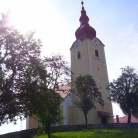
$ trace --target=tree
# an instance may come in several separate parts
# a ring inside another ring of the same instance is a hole
[[[86,129],[87,127],[87,115],[89,111],[93,108],[95,109],[96,107],[95,108],[95,103],[97,102],[101,105],[103,106],[104,103],[102,97],[101,93],[96,85],[95,81],[94,80],[91,75],[85,74],[87,75],[79,75],[76,79],[74,83],[75,90],[74,93],[76,97],[74,101],[75,105],[83,112],[85,119]]]
[[[124,68],[121,68],[122,72],[120,76],[115,80],[109,84],[110,96],[111,101],[118,103],[124,114],[128,114],[128,123],[131,123],[131,114],[135,115],[136,114],[138,113],[138,75],[136,73],[134,68],[128,66]]]
[[[45,58],[41,63],[35,65],[36,70],[34,70],[34,75],[32,76],[28,76],[26,80],[26,84],[24,86],[24,93],[23,91],[24,96],[22,95],[23,100],[25,100],[27,108],[28,108],[28,114],[31,116],[35,116],[42,124],[44,128],[45,126],[45,130],[47,133],[49,138],[50,138],[50,131],[51,125],[53,125],[59,122],[62,118],[61,114],[60,105],[62,101],[62,99],[59,94],[59,93],[56,92],[64,91],[60,86],[65,83],[66,84],[70,82],[70,67],[69,69],[68,64],[63,58],[63,56],[59,55],[53,55],[55,56]],[[32,68],[34,68],[33,65]],[[31,67],[30,70],[32,70]],[[30,78],[34,77],[33,78],[33,79]]]
[[[60,107],[60,105],[62,101],[62,99],[58,93],[54,93],[56,92],[51,90],[46,90],[46,88],[39,86],[39,85],[34,83],[30,85],[31,88],[28,87],[29,90],[31,90],[33,85],[34,85],[33,90],[35,91],[30,92],[28,96],[29,96],[28,99],[30,103],[29,102],[28,111],[28,115],[29,115],[36,118],[36,119],[42,123],[42,126],[47,134],[49,138],[51,137],[51,125],[54,125],[60,122],[62,118]],[[32,96],[33,98],[29,97]]]
[[[40,40],[38,40],[34,39],[34,33],[30,32],[26,34],[22,34],[16,30],[13,26],[9,26],[8,22],[8,16],[2,14],[2,17],[0,21],[0,123],[4,123],[10,121],[16,121],[15,115],[16,117],[17,115],[20,119],[22,115],[26,114],[26,111],[25,104],[20,101],[21,89],[23,83],[24,85],[24,83],[26,79],[25,75],[28,67],[32,64],[32,59],[36,59],[39,60],[40,54],[41,43]]]

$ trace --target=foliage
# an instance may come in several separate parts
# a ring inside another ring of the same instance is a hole
[[[0,123],[3,123],[8,121],[16,121],[16,120],[15,116],[19,116],[21,118],[23,114],[26,114],[25,104],[20,101],[20,97],[22,92],[21,88],[24,83],[26,79],[26,76],[25,76],[27,69],[30,65],[32,61],[32,59],[38,59],[40,54],[40,50],[41,44],[40,40],[37,40],[33,38],[34,33],[30,32],[26,34],[22,34],[15,29],[11,26],[9,26],[7,20],[7,16],[3,14],[2,13],[2,18],[0,21]]]
[[[45,58],[42,62],[36,65],[36,69],[34,74],[33,79],[29,78],[33,76],[29,76],[27,80],[26,79],[26,84],[24,90],[24,92],[26,100],[28,111],[30,116],[36,116],[42,124],[46,131],[50,138],[50,129],[51,125],[58,123],[62,118],[60,109],[60,105],[62,101],[62,99],[58,93],[55,92],[59,92],[64,90],[61,87],[59,88],[60,85],[64,83],[68,83],[68,82],[70,79],[70,68],[68,67],[68,63],[65,61],[61,55],[53,55],[55,56]]]
[[[10,121],[16,122],[18,116],[21,120],[23,116],[29,115],[38,118],[44,127],[45,127],[49,137],[50,137],[50,126],[57,123],[61,119],[60,110],[60,104],[62,100],[57,92],[64,91],[61,87],[59,89],[59,86],[65,83],[70,83],[70,69],[68,66],[68,64],[61,55],[54,55],[50,57],[40,58],[41,41],[34,39],[34,33],[30,32],[26,34],[22,34],[12,27],[8,25],[7,20],[7,16],[3,15],[3,17],[0,21],[0,123],[4,123]]]
[[[130,129],[95,129],[88,131],[75,131],[75,133],[73,132],[60,132],[54,133],[52,134],[52,138],[131,138],[129,137],[133,138],[137,138],[138,133],[138,129],[134,129],[130,128],[132,129],[128,128]],[[41,135],[43,136],[38,136],[34,138],[47,138],[46,135]]]
[[[134,116],[135,115],[138,113],[138,82],[138,75],[136,73],[134,68],[128,66],[126,67],[121,69],[122,71],[121,75],[115,80],[109,84],[110,93],[110,97],[112,101],[117,103],[121,106],[120,107],[124,113],[124,114],[128,114],[128,123],[132,122],[131,121],[131,112]]]
[[[101,93],[96,85],[95,81],[94,80],[91,75],[85,74],[87,75],[81,75],[77,77],[74,83],[75,91],[74,93],[76,97],[74,101],[75,105],[83,112],[85,117],[86,126],[87,128],[87,115],[89,111],[93,108],[95,109],[96,107],[95,108],[95,103],[100,103],[98,104],[103,105],[103,101]]]

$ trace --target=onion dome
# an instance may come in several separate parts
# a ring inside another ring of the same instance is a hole
[[[86,38],[93,39],[93,37],[96,37],[96,32],[94,28],[90,26],[88,22],[89,22],[89,19],[83,6],[83,4],[85,3],[81,2],[82,5],[81,16],[79,20],[80,22],[80,26],[76,31],[75,33],[76,39],[84,40]]]

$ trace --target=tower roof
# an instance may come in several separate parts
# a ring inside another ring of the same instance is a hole
[[[76,39],[84,40],[86,38],[93,39],[93,37],[96,37],[96,32],[94,28],[90,26],[88,22],[89,22],[89,19],[87,15],[83,5],[85,3],[83,1],[81,2],[82,6],[81,15],[79,20],[80,22],[80,26],[76,31],[75,33]]]

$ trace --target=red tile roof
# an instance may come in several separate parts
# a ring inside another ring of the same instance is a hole
[[[67,84],[59,86],[59,87],[58,91],[55,92],[59,93],[62,98],[64,98],[69,95],[71,87],[70,84]]]
[[[123,117],[119,117],[119,123],[127,123],[128,119],[128,115],[127,115]],[[131,123],[138,123],[138,117],[136,117],[132,115],[131,118]],[[114,119],[114,123],[117,123],[117,119],[115,117]]]

